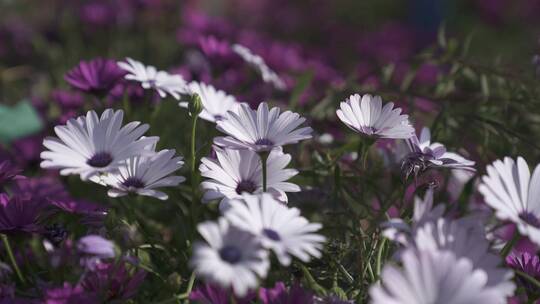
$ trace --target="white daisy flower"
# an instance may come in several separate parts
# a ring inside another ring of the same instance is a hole
[[[237,54],[245,61],[249,64],[253,66],[261,75],[264,82],[272,84],[276,89],[282,90],[286,89],[286,85],[284,81],[266,64],[263,58],[255,54],[249,49],[244,46],[235,43],[232,47],[233,52]]]
[[[522,157],[518,157],[516,162],[509,157],[505,157],[504,161],[498,160],[487,166],[487,175],[482,176],[479,191],[483,194],[485,202],[494,209],[498,218],[502,220],[509,220],[516,224],[520,233],[527,236],[536,244],[540,245],[540,165],[537,165],[531,177],[531,173],[528,165]]]
[[[506,297],[494,287],[487,285],[489,275],[483,269],[475,269],[472,262],[468,258],[458,257],[451,251],[420,251],[410,248],[405,251],[402,256],[402,268],[395,265],[385,265],[381,276],[382,284],[374,284],[370,289],[371,302],[375,304],[431,304],[435,303],[448,304],[453,303],[466,304],[489,303],[506,303]]]
[[[340,120],[353,130],[365,136],[373,138],[407,139],[414,135],[414,129],[410,124],[408,120],[408,115],[401,114],[401,108],[394,108],[394,103],[390,102],[382,106],[382,98],[377,96],[353,94],[345,102],[341,102],[340,107],[336,112]]]
[[[154,144],[158,139],[157,137],[140,138],[150,127],[146,124],[141,125],[137,120],[122,127],[123,110],[114,111],[107,108],[99,118],[95,111],[90,111],[84,116],[69,120],[66,125],[54,127],[56,135],[60,138],[52,137],[45,138],[43,144],[49,150],[41,153],[41,167],[48,169],[60,169],[61,175],[79,174],[82,180],[86,180],[98,174],[111,172],[118,168],[128,158],[148,153],[145,149],[146,146]]]
[[[417,229],[426,223],[435,221],[444,215],[445,208],[444,204],[439,204],[433,208],[433,199],[434,195],[433,188],[429,187],[423,199],[417,196],[414,199],[414,207],[412,219],[410,226],[404,219],[394,218],[382,224],[383,230],[383,235],[389,239],[397,242],[403,245],[408,245],[411,241],[412,236],[416,233]]]
[[[218,90],[211,85],[200,82],[192,82],[188,85],[190,93],[191,94],[197,93],[201,98],[203,109],[199,116],[201,118],[211,122],[215,122],[224,119],[228,111],[231,110],[236,112],[240,103],[239,103],[234,96],[226,94],[223,90]],[[180,102],[179,106],[186,108],[188,108],[189,104],[188,102]]]
[[[154,147],[151,148],[153,155],[143,156],[137,156],[127,159],[124,165],[120,166],[116,172],[110,173],[102,179],[104,184],[113,188],[108,191],[109,197],[119,197],[124,196],[130,193],[135,193],[140,195],[154,197],[163,200],[168,199],[168,195],[163,192],[156,190],[156,188],[177,186],[186,179],[181,176],[170,175],[174,172],[180,169],[184,163],[181,157],[174,157],[176,151],[172,150],[162,150],[156,153],[154,151]]]
[[[414,173],[415,175],[432,167],[441,167],[453,169],[459,169],[474,172],[476,171],[474,167],[475,162],[468,160],[457,154],[446,150],[445,146],[437,142],[431,142],[431,136],[429,128],[425,127],[421,130],[420,139],[414,134],[407,142],[411,152],[406,156],[403,162],[402,167],[407,177],[408,176]]]
[[[290,265],[292,259],[291,255],[296,257],[304,262],[308,262],[312,256],[319,258],[321,257],[321,251],[325,237],[314,232],[321,229],[321,224],[315,223],[311,223],[305,218],[300,215],[300,210],[296,208],[290,208],[274,199],[270,194],[264,193],[260,195],[244,194],[241,200],[235,200],[231,201],[231,207],[225,212],[224,216],[234,225],[242,229],[250,231],[257,235],[261,238],[263,246],[273,250],[281,264],[286,266]]]
[[[488,275],[487,279],[486,286],[496,288],[503,298],[512,295],[515,289],[515,285],[511,281],[513,276],[512,271],[499,267],[503,262],[499,255],[492,252],[490,243],[486,238],[482,219],[474,216],[453,220],[440,218],[436,221],[427,223],[416,230],[414,237],[414,246],[421,251],[432,251],[443,250],[452,252],[458,258],[465,258],[469,259],[475,269],[482,269]]]
[[[311,138],[312,129],[309,127],[296,128],[306,120],[298,114],[288,111],[281,113],[279,108],[275,107],[269,110],[267,103],[264,102],[259,105],[257,110],[253,110],[246,104],[241,104],[237,114],[229,110],[226,120],[217,121],[217,129],[225,133],[230,136],[224,137],[216,137],[213,142],[218,145],[235,149],[249,149],[257,152],[268,151],[276,147],[296,143],[301,140]]]
[[[245,192],[250,193],[259,193],[263,192],[262,172],[262,165],[259,157],[255,152],[248,150],[242,150],[222,149],[214,147],[217,158],[205,158],[201,159],[200,171],[202,176],[209,179],[202,182],[201,187],[205,192],[202,200],[206,202],[217,199],[221,199],[220,208],[223,210],[228,207],[228,200],[238,198]],[[281,148],[276,148],[270,152],[267,162],[267,192],[271,193],[280,201],[286,203],[288,199],[285,192],[296,192],[300,191],[300,186],[285,181],[299,173],[294,169],[285,169],[291,160],[291,156],[282,152]]]
[[[128,72],[124,78],[128,80],[139,82],[144,89],[153,89],[157,91],[161,98],[164,98],[168,94],[179,100],[180,98],[180,94],[186,94],[188,91],[186,81],[179,75],[174,75],[164,71],[158,70],[153,66],[146,66],[140,62],[127,57],[125,62],[121,61],[117,63],[119,67]]]
[[[218,222],[205,222],[198,225],[197,229],[207,243],[196,242],[194,245],[194,253],[190,264],[194,268],[197,275],[213,283],[219,284],[222,287],[227,289],[231,287],[236,295],[241,297],[247,294],[247,290],[258,287],[258,278],[265,278],[269,269],[268,252],[262,246],[257,237],[248,231],[242,230],[229,224],[224,218],[220,218]]]

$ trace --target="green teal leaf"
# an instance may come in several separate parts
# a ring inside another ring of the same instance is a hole
[[[14,106],[10,107],[11,106],[0,105],[0,142],[5,143],[37,133],[43,129],[43,123],[35,109],[27,100],[23,100]]]

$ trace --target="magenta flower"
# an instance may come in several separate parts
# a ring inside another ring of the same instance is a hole
[[[0,233],[10,234],[21,233],[31,233],[40,231],[42,228],[38,223],[38,219],[45,205],[40,201],[31,199],[26,196],[15,196],[10,198],[6,193],[0,193]]]
[[[109,92],[117,82],[120,79],[125,75],[125,71],[119,68],[115,60],[99,58],[88,61],[82,61],[64,76],[65,80],[72,86],[82,91],[100,96],[102,96]]]
[[[69,283],[65,282],[62,287],[52,288],[48,289],[44,291],[44,304],[68,304],[72,303],[83,304],[89,304],[100,303],[99,299],[96,294],[87,292],[79,285],[74,286]]]
[[[309,291],[302,288],[299,284],[295,283],[288,290],[283,282],[277,282],[273,288],[263,288],[259,289],[259,297],[263,304],[283,304],[304,303],[308,304],[310,303],[314,303],[313,293]]]
[[[540,260],[539,256],[525,252],[521,252],[517,253],[513,252],[513,253],[506,257],[506,261],[507,265],[514,269],[521,271],[536,279],[536,280],[540,280]],[[519,276],[517,276],[518,282],[528,290],[531,291],[537,291],[537,287],[533,285],[528,281],[523,279]]]
[[[12,165],[10,161],[9,160],[5,160],[0,162],[0,186],[3,186],[3,184],[13,180],[21,179],[25,177],[18,175],[22,170],[19,169]]]
[[[206,304],[228,304],[231,296],[230,292],[218,286],[210,284],[205,284],[199,286],[194,290],[190,293],[189,299],[197,303]],[[255,293],[251,292],[244,297],[239,299],[235,297],[236,303],[241,304],[245,304],[252,303],[256,296]]]
[[[132,267],[128,267],[126,262],[120,262],[119,264],[107,263],[98,264],[93,271],[87,273],[80,284],[84,289],[85,291],[98,293],[103,298],[104,296],[106,302],[118,300],[120,302],[127,300],[135,296],[147,273],[143,270],[129,269]]]

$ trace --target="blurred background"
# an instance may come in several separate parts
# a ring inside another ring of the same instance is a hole
[[[69,88],[63,76],[81,61],[101,57],[116,60],[130,57],[183,76],[187,80],[205,81],[253,105],[263,101],[269,101],[296,109],[302,108],[313,120],[325,121],[318,133],[330,130],[336,126],[334,113],[337,103],[353,92],[381,94],[387,100],[395,101],[413,116],[418,124],[441,128],[447,136],[481,126],[483,134],[473,134],[463,139],[473,143],[497,133],[501,125],[512,127],[502,144],[494,144],[485,149],[493,154],[473,148],[468,149],[487,160],[506,151],[508,146],[523,145],[525,151],[538,145],[520,140],[536,134],[530,124],[538,125],[538,117],[529,117],[536,107],[536,74],[540,74],[540,60],[534,56],[540,52],[540,0],[420,0],[400,1],[312,0],[298,1],[276,0],[183,1],[155,0],[80,1],[76,0],[0,0],[0,121],[0,141],[6,151],[22,163],[38,161],[42,138],[48,128],[93,107],[80,101],[89,97]],[[286,90],[277,90],[262,81],[230,52],[233,43],[244,45],[263,58],[286,82]],[[105,96],[109,105],[119,107],[121,100],[126,93],[132,105],[145,98],[143,90],[120,82]],[[473,125],[469,116],[460,116],[451,111],[489,114],[491,121],[481,118]]]

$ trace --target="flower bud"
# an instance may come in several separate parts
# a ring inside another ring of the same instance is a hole
[[[203,110],[203,106],[201,98],[197,93],[193,93],[191,96],[189,103],[188,108],[190,115],[194,116],[198,116],[202,111]]]

